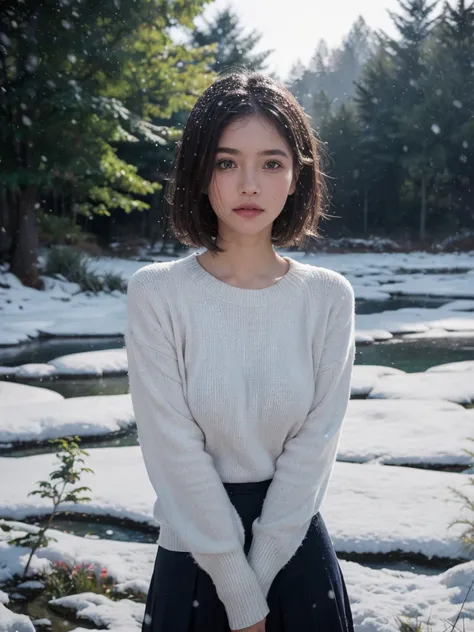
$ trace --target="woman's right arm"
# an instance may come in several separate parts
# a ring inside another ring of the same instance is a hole
[[[165,331],[163,314],[160,314],[160,283],[154,280],[160,271],[147,266],[147,270],[140,270],[130,279],[127,296],[127,322],[125,338],[131,396],[141,448],[149,477],[158,497],[164,520],[173,530],[200,567],[209,574],[225,607],[231,629],[236,630],[251,626],[261,621],[270,611],[255,574],[249,565],[243,548],[244,532],[242,523],[228,496],[210,455],[205,451],[203,433],[191,414],[184,395],[176,352],[169,332]],[[149,299],[154,296],[153,307]]]

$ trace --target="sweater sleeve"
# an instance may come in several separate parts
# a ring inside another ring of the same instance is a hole
[[[149,478],[156,492],[161,520],[171,527],[196,562],[211,578],[224,605],[231,630],[247,627],[263,619],[270,611],[255,574],[249,564],[244,551],[244,530],[240,517],[231,503],[211,457],[204,449],[204,434],[190,412],[185,398],[176,351],[171,341],[171,332],[165,326],[156,298],[157,290],[141,288],[135,277],[131,277],[128,288],[126,342],[130,390],[140,444]],[[153,307],[149,303],[150,290],[155,295]]]
[[[327,490],[336,456],[342,425],[350,395],[350,384],[355,352],[354,317],[354,295],[352,286],[343,278],[340,283],[329,320],[317,375],[313,403],[304,423],[297,433],[286,441],[284,448],[276,463],[274,475],[266,496],[260,517],[254,521],[252,529],[253,537],[248,559],[257,576],[266,598],[274,578],[293,556],[305,537],[312,518],[320,509]]]

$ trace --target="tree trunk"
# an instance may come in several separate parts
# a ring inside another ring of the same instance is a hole
[[[421,181],[421,200],[420,219],[420,223],[419,238],[422,243],[425,240],[426,236],[426,225],[427,203],[427,188],[426,175],[423,173]]]
[[[38,231],[34,206],[36,199],[36,188],[32,186],[18,191],[18,199],[16,225],[15,246],[12,255],[12,259],[10,267],[10,271],[18,277],[24,285],[40,289],[42,285],[37,267],[38,245]]]
[[[364,235],[367,236],[368,232],[368,188],[364,187],[363,209],[363,225]]]

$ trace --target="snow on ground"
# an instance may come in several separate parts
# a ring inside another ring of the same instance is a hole
[[[375,570],[353,562],[340,560],[351,603],[356,632],[399,632],[397,618],[404,615],[426,621],[430,618],[434,626],[432,632],[444,632],[446,627],[445,619],[455,620],[474,576],[474,561],[460,564],[438,575],[420,575],[405,571]],[[50,529],[48,535],[55,538],[47,547],[38,550],[32,561],[29,573],[48,572],[51,562],[64,561],[70,564],[93,564],[98,568],[106,567],[109,575],[115,579],[121,592],[132,590],[146,594],[151,577],[157,548],[155,544],[144,544],[86,539]],[[111,603],[106,597],[85,593],[74,596],[61,599],[61,603],[81,612],[85,619],[116,632],[128,632],[139,631],[145,604],[138,604],[126,599]],[[6,534],[0,530],[0,569],[4,564],[3,581],[22,570],[27,558],[27,550],[10,546],[6,543]],[[465,627],[459,622],[459,629],[472,632],[474,615],[474,593],[470,593],[464,607]],[[13,522],[14,531],[8,533],[9,538],[19,536],[25,531],[36,531],[35,527]]]
[[[29,617],[11,612],[7,607],[0,603],[0,632],[35,632],[35,629]]]
[[[129,632],[139,632],[145,611],[145,605],[128,599],[122,599],[118,601],[113,601],[103,595],[91,593],[82,593],[82,594],[68,596],[52,600],[51,603],[68,609],[74,612],[79,619],[85,619],[101,626],[118,631]]]
[[[125,348],[75,353],[58,357],[46,363],[26,364],[13,367],[0,367],[0,375],[22,379],[60,378],[73,376],[84,377],[99,377],[123,375],[127,373],[128,366]]]
[[[474,382],[473,373],[469,371],[459,372],[432,372],[409,373],[383,376],[378,379],[368,396],[369,398],[398,399],[418,399],[445,400],[461,404],[469,404],[474,403]]]
[[[0,381],[0,407],[10,406],[14,406],[21,402],[26,402],[34,404],[58,402],[64,399],[62,395],[49,389],[13,383],[5,381]],[[2,418],[3,421],[3,413]]]
[[[339,445],[337,458],[342,461],[359,462],[376,461],[383,464],[400,465],[467,465],[474,464],[474,459],[464,451],[471,447],[474,451],[474,444],[468,442],[468,438],[474,435],[474,417],[460,405],[445,401],[371,399],[367,400],[350,400]]]
[[[365,553],[386,553],[399,549],[406,552],[419,553],[427,557],[470,558],[458,542],[463,529],[462,525],[447,526],[462,515],[462,507],[449,487],[465,492],[470,479],[467,475],[369,464],[362,465],[336,462],[322,513],[333,535],[333,540],[338,551]],[[65,503],[63,510],[123,518],[141,523],[156,524],[152,514],[155,494],[148,478],[139,445],[117,449],[99,448],[91,451],[85,462],[95,473],[81,476],[81,484],[91,487],[91,502],[73,505]],[[0,458],[0,517],[20,520],[28,516],[46,514],[50,511],[50,505],[46,499],[28,495],[38,480],[44,480],[58,462],[52,453],[18,459]]]
[[[46,279],[46,292],[24,287],[12,274],[0,272],[0,308],[2,324],[0,336],[0,345],[14,345],[38,337],[41,333],[51,336],[115,336],[123,334],[125,323],[125,295],[118,292],[95,294],[79,292],[77,285],[54,279]],[[474,298],[474,253],[444,254],[411,253],[407,254],[391,253],[323,254],[304,256],[304,253],[282,251],[280,252],[304,263],[333,269],[345,275],[353,285],[357,299],[388,300],[391,294]],[[474,331],[474,316],[470,300],[458,301],[454,303],[464,302],[464,311],[457,306],[457,314],[453,314],[448,305],[435,309],[425,309],[416,313],[404,310],[384,312],[376,317],[363,315],[357,317],[357,328],[360,342],[387,339],[394,333],[423,332],[437,329]],[[109,258],[100,258],[91,262],[91,268],[102,274],[106,270],[121,274],[127,281],[136,270],[149,262]],[[155,257],[160,261],[177,260],[172,257]],[[183,257],[196,251],[191,249]],[[453,274],[446,274],[445,270],[452,270]]]
[[[351,379],[351,397],[366,397],[372,389],[378,378],[388,375],[406,374],[402,370],[385,366],[369,365],[354,365],[353,367]]]
[[[438,466],[469,465],[473,459],[464,451],[469,448],[468,437],[473,435],[474,411],[468,410],[457,404],[441,400],[367,399],[369,400],[350,400],[338,453],[338,460],[356,462],[376,461],[381,463],[410,465],[419,464]],[[78,397],[51,402],[3,407],[0,422],[0,447],[11,447],[18,443],[40,441],[74,435],[84,438],[102,436],[129,429],[131,431],[136,427],[130,394],[119,395]],[[371,370],[369,377],[375,381],[377,373]],[[377,367],[359,367],[372,369]]]
[[[2,443],[33,442],[74,435],[81,437],[90,437],[118,432],[135,426],[135,421],[130,394],[112,395],[77,397],[50,402],[20,404],[2,407],[2,414],[0,422],[0,448]]]
[[[431,367],[427,369],[427,372],[453,372],[455,373],[467,371],[472,372],[474,380],[474,360],[472,361],[465,361],[448,363]]]

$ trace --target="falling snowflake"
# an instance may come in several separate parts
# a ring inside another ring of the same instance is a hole
[[[453,103],[454,106],[458,108],[462,108],[462,103],[458,100],[454,100]]]
[[[23,124],[27,126],[31,126],[32,124],[32,122],[30,118],[25,115],[22,118],[22,120]]]
[[[73,54],[68,54],[67,57],[70,62],[74,64],[77,60],[76,56]]]
[[[441,130],[441,129],[438,124],[433,124],[431,127],[432,132],[436,134],[439,134]]]
[[[10,46],[11,42],[10,38],[4,33],[0,33],[0,42],[1,42],[6,46]]]

